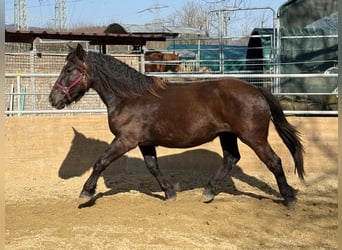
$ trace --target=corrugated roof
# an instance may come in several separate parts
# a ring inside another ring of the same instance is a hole
[[[184,34],[205,35],[205,33],[199,29],[188,27],[187,27],[165,26],[152,24],[136,25],[138,24],[127,24],[111,23],[113,24],[108,25],[105,30],[106,33],[127,34],[166,34],[173,35]]]

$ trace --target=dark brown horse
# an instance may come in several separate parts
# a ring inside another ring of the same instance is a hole
[[[194,82],[187,84],[164,83],[161,79],[144,75],[112,57],[97,53],[84,51],[79,44],[76,49],[71,50],[67,58],[67,62],[51,91],[50,100],[52,106],[61,109],[82,97],[89,88],[96,90],[107,107],[108,113],[109,127],[115,138],[105,152],[99,158],[94,165],[92,173],[84,185],[80,197],[90,197],[94,195],[98,179],[107,166],[133,148],[139,147],[141,151],[148,169],[156,178],[165,194],[166,199],[176,198],[176,192],[174,187],[163,175],[159,169],[155,147],[159,145],[174,148],[183,148],[196,146],[212,140],[218,136],[220,140],[223,152],[223,165],[208,183],[204,191],[204,200],[208,202],[214,199],[215,189],[218,185],[240,159],[237,141],[238,138],[250,147],[266,165],[275,177],[281,194],[287,203],[295,200],[296,192],[287,182],[280,159],[272,149],[267,140],[270,120],[272,120],[278,133],[292,155],[298,175],[303,179],[304,172],[303,165],[303,149],[296,129],[287,122],[278,102],[268,90],[256,88],[238,79],[220,79]]]
[[[157,52],[149,52],[145,54],[144,59],[146,61],[156,61],[156,63],[146,63],[145,66],[145,72],[166,72],[170,71],[174,72],[178,72],[180,67],[179,59],[179,55],[172,53],[163,53],[159,52],[155,51]]]

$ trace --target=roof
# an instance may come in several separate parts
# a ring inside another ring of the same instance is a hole
[[[89,41],[93,45],[104,45],[102,44],[111,45],[145,45],[147,41],[164,41],[168,38],[173,38],[178,34],[165,34],[157,33],[153,34],[147,33],[142,34],[112,33],[102,33],[64,32],[42,31],[21,31],[11,30],[5,29],[5,42],[13,42],[32,43],[37,37],[43,39],[73,40],[78,40]]]
[[[139,24],[125,24],[113,23],[109,25],[108,25],[105,30],[106,33],[127,34],[166,34],[170,35],[187,34],[201,35],[205,35],[205,33],[199,29],[189,27],[167,26],[151,24],[137,25]]]

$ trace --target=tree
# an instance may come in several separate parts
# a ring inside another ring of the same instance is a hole
[[[218,37],[220,33],[220,21],[219,10],[237,8],[245,8],[249,6],[249,0],[210,0],[194,1],[192,0],[187,2],[182,9],[178,10],[167,18],[166,22],[172,26],[180,26],[197,28],[204,32],[207,36]],[[272,14],[264,10],[260,11],[226,11],[222,12],[223,28],[223,36],[232,35],[240,35],[238,36],[250,35],[251,30],[255,28],[264,28],[266,24],[269,28],[272,22],[267,23],[267,19],[272,21]]]
[[[204,32],[208,36],[217,36],[218,34],[219,25],[218,12],[214,12],[217,10],[227,8],[237,8],[241,6],[244,0],[203,0],[201,1],[188,1],[184,7],[180,10],[178,10],[167,18],[167,24],[174,26],[183,26],[188,27],[197,28]],[[225,12],[223,17],[227,24],[229,20],[228,14]]]
[[[201,3],[199,3],[194,1],[190,1],[185,5],[183,9],[179,10],[178,10],[167,18],[167,22],[172,26],[181,26],[188,27],[197,28],[203,31],[208,35],[208,31],[206,25],[206,21],[207,11],[205,7],[206,6]]]

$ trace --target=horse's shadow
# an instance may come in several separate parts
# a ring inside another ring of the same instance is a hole
[[[204,149],[188,150],[183,153],[159,157],[158,159],[161,171],[168,177],[172,183],[176,183],[179,191],[184,191],[204,187],[217,170],[222,164],[222,157],[218,154]],[[82,207],[94,205],[97,199],[105,195],[112,195],[123,192],[134,190],[163,199],[160,195],[153,193],[162,191],[157,182],[147,169],[142,158],[136,158],[124,156],[114,162],[104,171],[102,175],[105,184],[109,191],[97,194],[94,198],[79,207]],[[81,176],[92,167],[97,158],[105,151],[109,144],[106,142],[86,137],[81,133],[74,129],[74,136],[71,147],[60,168],[58,174],[60,178],[65,179]],[[258,179],[243,172],[239,165],[233,168],[230,176],[225,179],[218,189],[217,193],[223,192],[235,195],[246,195],[253,198],[262,199],[267,197],[261,195],[237,190],[234,184],[232,177],[233,177],[249,185],[257,188],[269,195],[279,197],[279,193],[266,183]]]

